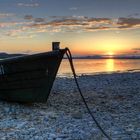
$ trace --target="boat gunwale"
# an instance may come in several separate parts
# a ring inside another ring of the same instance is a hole
[[[22,56],[17,56],[6,58],[0,60],[0,64],[9,63],[15,61],[19,61],[25,59],[33,59],[37,57],[42,57],[46,55],[48,56],[60,54],[61,52],[64,53],[65,53],[66,49],[58,49],[60,50],[56,50],[45,52],[33,54],[27,55],[29,54],[25,55],[27,54],[23,54]]]

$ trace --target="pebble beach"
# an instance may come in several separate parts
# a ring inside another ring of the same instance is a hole
[[[107,140],[100,131],[92,120],[91,116],[88,113],[77,90],[77,88],[72,77],[57,77],[54,83],[51,93],[47,102],[45,103],[39,103],[25,104],[13,103],[0,100],[0,139],[3,140]],[[82,75],[78,77],[79,84],[86,100],[92,112],[102,127],[110,137],[114,140],[140,140],[140,72],[126,72],[124,73],[101,74],[93,75]]]

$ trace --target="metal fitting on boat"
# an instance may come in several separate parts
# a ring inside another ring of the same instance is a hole
[[[59,50],[60,48],[59,44],[60,46],[60,42],[52,42],[52,50],[54,51],[55,50]]]

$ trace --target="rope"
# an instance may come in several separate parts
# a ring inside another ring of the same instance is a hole
[[[87,108],[88,112],[97,126],[104,135],[107,139],[108,137],[108,140],[112,140],[112,138],[105,132],[96,119],[92,113],[86,101],[84,96],[83,95],[82,91],[81,90],[77,79],[75,70],[72,57],[70,50],[67,48],[66,49],[66,54],[70,64],[71,68],[74,78],[76,84],[79,92],[84,103],[86,108]]]

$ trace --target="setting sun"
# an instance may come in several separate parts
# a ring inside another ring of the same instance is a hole
[[[98,45],[100,50],[105,54],[110,55],[114,55],[114,52],[116,55],[119,51],[120,52],[124,50],[123,43],[123,42],[118,39],[119,40],[110,39],[108,40],[102,40],[102,42],[98,42],[98,44],[96,45]]]
[[[113,57],[114,53],[115,52],[108,52],[107,54],[110,58]]]

